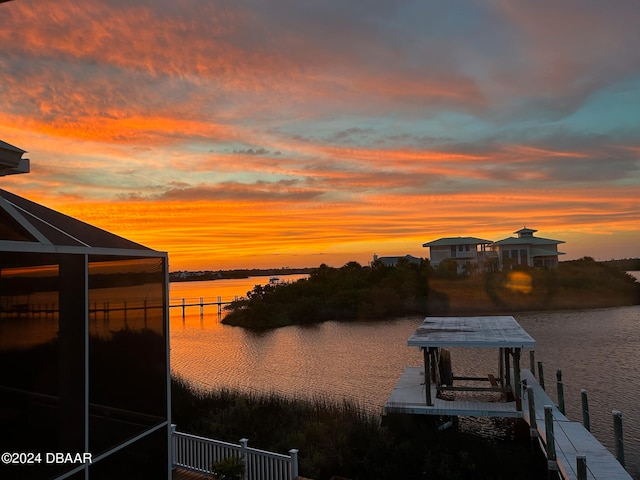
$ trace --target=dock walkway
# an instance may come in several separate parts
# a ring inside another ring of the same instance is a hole
[[[545,405],[552,407],[554,441],[558,467],[563,479],[571,480],[578,479],[577,466],[577,456],[582,455],[586,456],[587,479],[594,480],[631,480],[631,476],[625,470],[612,453],[607,450],[582,424],[570,421],[566,416],[561,413],[553,401],[543,389],[529,370],[522,369],[522,378],[527,381],[527,386],[533,389],[534,395],[535,417],[535,426],[543,449],[547,442],[547,438],[544,409]],[[523,395],[523,418],[528,424],[532,425],[529,413],[528,396]]]

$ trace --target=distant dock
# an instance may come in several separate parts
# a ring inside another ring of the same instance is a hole
[[[532,441],[538,444],[547,457],[550,474],[556,472],[565,480],[632,480],[621,463],[624,457],[622,448],[615,457],[582,424],[570,421],[563,413],[564,405],[557,406],[545,391],[541,367],[539,363],[540,382],[535,378],[534,341],[511,316],[488,316],[484,317],[427,317],[408,340],[406,345],[418,347],[423,353],[424,366],[418,367],[406,367],[385,406],[385,412],[418,415],[522,418],[529,424]],[[497,372],[470,377],[453,376],[450,356],[445,347],[482,348],[499,348]],[[531,369],[522,369],[520,363],[524,348],[530,348]],[[617,434],[622,445],[621,423]]]
[[[237,295],[233,300],[223,301],[219,295],[216,300],[209,301],[205,301],[203,297],[199,297],[199,301],[195,300],[191,300],[187,301],[183,297],[179,303],[174,303],[169,305],[169,308],[180,308],[182,311],[182,317],[185,318],[186,314],[186,309],[189,308],[198,307],[200,311],[200,316],[204,316],[204,307],[209,306],[215,306],[217,309],[217,314],[220,319],[222,313],[223,307],[230,304],[234,301],[236,301],[240,298]]]

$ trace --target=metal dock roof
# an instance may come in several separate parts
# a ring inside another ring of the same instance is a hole
[[[516,321],[512,316],[477,316],[475,317],[427,317],[407,341],[407,346],[430,347],[465,347],[476,348],[480,347],[515,348],[522,348],[526,347],[535,348],[535,341]]]

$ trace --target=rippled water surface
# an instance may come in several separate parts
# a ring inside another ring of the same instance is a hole
[[[173,371],[203,387],[233,387],[248,391],[272,392],[296,396],[327,396],[339,399],[347,397],[376,412],[380,412],[405,365],[421,365],[422,357],[418,349],[406,347],[406,341],[421,321],[422,317],[401,318],[378,322],[326,322],[313,327],[294,326],[258,333],[219,324],[216,307],[205,307],[204,316],[200,316],[198,308],[187,309],[184,319],[179,309],[172,309],[171,326],[171,351]],[[547,390],[555,399],[557,370],[562,370],[567,414],[571,420],[582,421],[580,389],[588,390],[592,433],[613,452],[614,446],[611,410],[617,409],[623,413],[626,466],[636,478],[640,475],[640,306],[596,310],[516,314],[515,318],[537,342],[536,360],[543,362]],[[452,359],[455,375],[486,373],[497,369],[497,350],[452,349]],[[223,296],[224,281],[171,284],[171,303],[182,297],[193,298]],[[237,294],[242,295],[256,283],[266,283],[267,278],[247,279]],[[523,366],[529,368],[529,353],[525,352]]]

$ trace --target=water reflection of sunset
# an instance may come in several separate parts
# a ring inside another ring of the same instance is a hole
[[[255,276],[244,278],[204,281],[170,282],[170,305],[181,305],[183,300],[188,304],[199,303],[201,298],[204,303],[216,302],[219,298],[222,302],[228,302],[245,295],[257,285],[266,285],[271,278],[267,276]],[[280,277],[281,282],[293,282],[299,279],[306,278],[307,274],[293,274]],[[199,316],[199,307],[192,307],[186,310],[186,317],[190,318]],[[217,314],[217,306],[204,306],[206,315]],[[181,316],[181,308],[172,308],[172,317]]]

